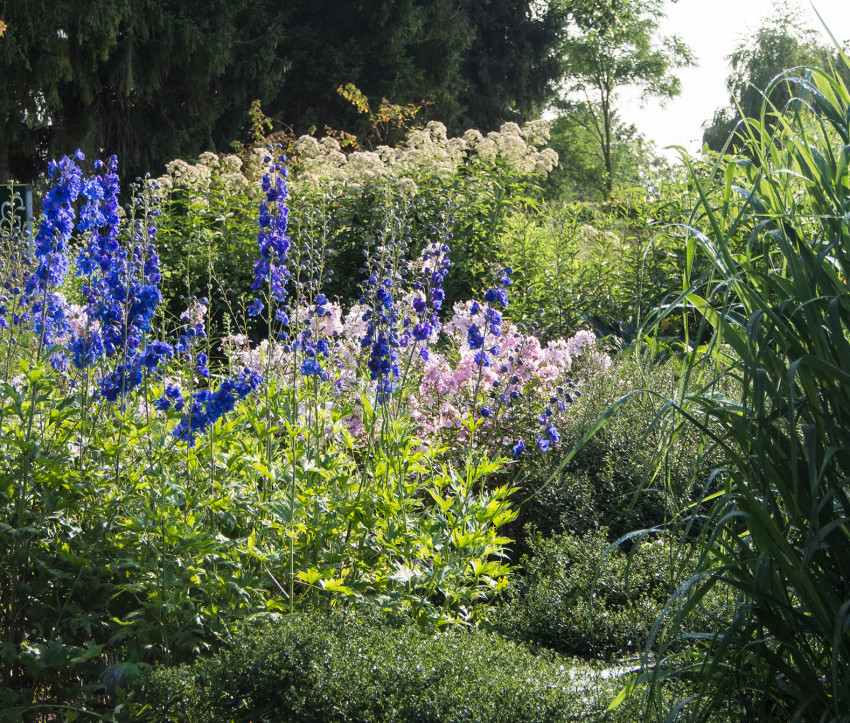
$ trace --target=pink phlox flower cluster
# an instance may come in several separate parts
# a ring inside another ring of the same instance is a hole
[[[342,420],[351,436],[357,439],[362,437],[365,433],[365,427],[361,415],[350,415]]]
[[[575,358],[585,355],[586,363],[582,371],[585,376],[589,377],[596,373],[603,371],[609,368],[612,362],[611,357],[607,354],[596,349],[596,338],[592,331],[586,330],[581,330],[572,337],[566,341],[567,349],[570,355]]]
[[[454,306],[454,316],[443,328],[457,354],[433,354],[423,370],[415,419],[424,433],[438,435],[457,430],[466,434],[462,421],[470,416],[482,415],[484,431],[505,425],[512,426],[522,436],[532,434],[545,410],[546,427],[569,408],[564,400],[573,401],[581,394],[564,395],[565,386],[572,390],[578,382],[570,377],[578,374],[586,379],[611,364],[610,357],[594,349],[596,338],[591,331],[582,331],[570,338],[548,341],[544,346],[536,335],[520,332],[516,326],[504,320],[500,337],[485,338],[483,347],[498,347],[489,366],[482,366],[476,362],[475,353],[466,342],[469,328],[474,324],[485,329],[485,309],[473,302],[460,302]]]
[[[455,303],[451,320],[444,325],[443,329],[444,333],[458,345],[463,346],[466,342],[468,331],[472,324],[481,321],[482,314],[473,314],[470,310],[473,305],[474,301],[463,301]]]
[[[286,352],[281,344],[271,343],[265,338],[259,345],[252,347],[247,336],[243,334],[225,336],[222,341],[221,348],[227,355],[234,367],[247,367],[253,371],[264,374],[268,368],[272,376],[281,376],[291,369],[291,355]]]
[[[343,325],[344,329],[344,337],[350,344],[357,343],[359,347],[359,340],[363,338],[366,334],[368,326],[368,319],[363,318],[370,308],[363,304],[354,304],[345,316]]]
[[[330,339],[345,332],[345,326],[342,319],[342,310],[340,305],[336,302],[329,302],[322,304],[325,312],[321,317],[317,316],[313,309],[307,306],[303,306],[299,313],[299,318],[303,319],[309,318],[308,326],[312,332],[320,338]]]
[[[516,346],[516,353],[513,364],[514,368],[513,372],[524,384],[533,380],[548,382],[555,382],[565,376],[572,366],[572,356],[569,352],[565,341],[559,340],[548,343],[546,347],[542,346],[538,338],[532,335],[524,335],[519,338],[519,342]]]
[[[590,330],[580,330],[572,337],[566,341],[566,348],[568,353],[574,357],[579,356],[586,347],[595,345],[596,336]]]
[[[208,310],[208,306],[204,300],[194,299],[191,304],[180,316],[180,320],[190,326],[203,325]]]
[[[97,319],[91,319],[88,313],[88,305],[69,304],[68,308],[69,312],[67,318],[70,328],[71,333],[64,336],[61,343],[66,343],[72,336],[81,337],[85,337],[90,333],[95,333],[100,330],[101,322]]]

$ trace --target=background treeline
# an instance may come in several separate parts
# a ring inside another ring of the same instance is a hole
[[[293,0],[284,3],[273,0],[107,0],[101,1],[31,0],[0,4],[8,30],[0,49],[0,179],[31,180],[43,166],[45,158],[77,145],[120,155],[124,176],[156,171],[175,157],[195,156],[204,150],[227,150],[232,142],[249,134],[247,108],[258,98],[269,116],[299,133],[327,126],[357,132],[365,122],[336,89],[353,82],[369,99],[427,104],[419,119],[438,118],[454,132],[474,127],[493,131],[501,122],[532,117],[550,99],[554,83],[561,78],[563,64],[557,49],[569,19],[585,6],[606,4],[588,0],[567,3],[514,0]]]

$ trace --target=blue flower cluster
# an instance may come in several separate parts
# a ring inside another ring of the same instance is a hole
[[[358,303],[368,307],[361,318],[366,324],[366,330],[360,341],[361,348],[370,350],[367,365],[371,380],[376,383],[378,403],[384,402],[395,392],[400,376],[399,363],[399,350],[411,337],[405,330],[411,326],[410,318],[401,319],[401,313],[394,295],[402,292],[403,279],[408,273],[407,251],[410,243],[409,228],[399,203],[388,204],[389,211],[385,227],[379,230],[375,247],[370,245],[363,251],[368,265],[363,269],[368,275],[362,284],[362,293]]]
[[[507,289],[511,283],[512,267],[508,266],[500,271],[499,278],[499,284],[494,288],[489,288],[486,292],[484,297],[486,304],[483,311],[484,321],[484,327],[483,331],[476,323],[471,324],[467,332],[467,342],[471,350],[476,351],[475,360],[479,366],[490,366],[491,356],[498,356],[500,351],[498,346],[494,344],[485,348],[488,334],[496,339],[501,336],[502,313],[494,306],[498,303],[503,309],[509,307],[509,297]],[[470,306],[470,313],[474,315],[482,314],[482,308],[477,301]]]
[[[536,441],[536,447],[543,452],[549,451],[552,447],[560,442],[560,432],[554,425],[552,420],[555,413],[552,407],[548,407],[537,417],[540,428]],[[549,398],[549,402],[557,411],[565,412],[568,406],[578,399],[582,395],[571,378],[565,380],[566,387],[562,386],[557,387],[556,394]],[[500,405],[510,407],[522,397],[521,393],[514,388],[509,394],[496,395]],[[513,457],[517,458],[526,452],[524,441],[520,439],[513,445]],[[509,357],[509,361],[515,368],[520,362],[521,351],[515,356]],[[515,375],[511,379],[512,385],[516,385],[519,380]],[[510,368],[506,365],[501,370],[507,372]],[[498,382],[494,382],[494,388],[502,385]]]
[[[154,404],[155,408],[159,411],[166,412],[173,407],[178,412],[182,412],[185,406],[185,401],[179,386],[172,384],[167,384],[163,394]]]
[[[470,307],[470,314],[484,316],[483,329],[476,324],[472,324],[467,332],[469,348],[479,352],[475,358],[480,365],[489,366],[492,357],[499,357],[500,351],[496,345],[486,349],[486,336],[501,337],[502,316],[495,305],[506,308],[509,302],[507,288],[510,284],[511,266],[501,271],[499,285],[485,294],[487,305],[484,309],[475,301]],[[488,419],[504,412],[511,415],[510,409],[522,401],[523,395],[519,377],[516,372],[522,364],[524,344],[520,344],[503,362],[497,370],[500,377],[494,380],[489,395],[493,402],[482,405],[479,412],[483,418]],[[548,406],[538,417],[540,428],[536,441],[536,448],[545,453],[560,442],[560,432],[553,423],[554,409]],[[558,412],[563,412],[581,395],[572,379],[567,378],[564,386],[559,386],[549,401]],[[527,451],[524,439],[516,439],[512,446],[513,458],[519,458]]]
[[[148,338],[153,318],[161,299],[159,261],[155,248],[156,220],[159,212],[151,198],[151,188],[147,188],[132,202],[128,244],[122,244],[118,196],[120,190],[115,157],[93,163],[97,174],[86,179],[76,162],[85,159],[81,151],[48,165],[48,175],[56,181],[43,200],[43,215],[34,244],[36,268],[23,282],[23,291],[9,282],[5,290],[20,296],[23,313],[14,316],[15,324],[31,323],[47,348],[61,336],[71,334],[66,351],[53,354],[51,361],[53,368],[64,373],[71,362],[79,369],[89,368],[105,357],[120,361],[99,380],[100,396],[109,403],[123,399],[149,375],[157,375],[163,362],[179,354],[191,358],[195,341],[205,336],[202,322],[191,323],[175,345]],[[246,368],[238,378],[224,380],[216,391],[202,390],[192,395],[188,412],[173,431],[175,436],[194,445],[195,438],[261,384],[262,376]],[[62,283],[69,268],[68,243],[76,227],[86,241],[76,260],[89,322],[87,329],[71,331],[65,299],[52,291]],[[285,206],[282,220],[272,221],[266,203],[261,211],[261,248],[268,247],[268,268],[273,290],[277,289],[275,261],[288,244],[288,239],[280,237],[280,228],[286,229]],[[170,384],[155,405],[158,410],[183,412],[187,405],[178,386]],[[209,377],[206,354],[200,353],[194,359],[194,374],[205,379]],[[268,203],[286,196],[285,184],[265,188]],[[5,314],[8,298],[2,297],[0,314]],[[85,199],[77,216],[74,205],[80,199]]]
[[[236,380],[229,378],[225,379],[215,391],[201,390],[192,395],[189,410],[179,422],[173,433],[175,437],[191,446],[195,445],[197,435],[202,434],[220,418],[232,410],[238,400],[243,399],[258,389],[262,382],[262,376],[246,367]],[[178,402],[182,410],[185,402],[179,390],[169,386],[156,404],[158,409],[166,410],[173,404],[177,407]]]
[[[74,229],[75,212],[74,206],[83,186],[82,172],[76,162],[85,159],[79,149],[72,159],[66,156],[58,161],[51,161],[48,166],[48,176],[56,181],[43,197],[42,216],[34,242],[36,266],[24,281],[20,303],[22,312],[13,319],[16,324],[27,324],[31,322],[43,345],[49,348],[70,330],[67,313],[67,306],[62,297],[53,292],[62,283],[69,268],[68,244]]]
[[[302,375],[306,377],[315,377],[328,382],[329,374],[323,366],[323,362],[330,356],[330,346],[327,339],[318,338],[311,327],[311,323],[313,319],[317,322],[314,326],[318,332],[320,322],[323,317],[332,315],[326,307],[328,301],[326,295],[321,293],[316,296],[313,306],[305,322],[306,326],[296,337],[294,345],[297,349],[301,350],[305,358],[302,362],[300,370]]]
[[[286,285],[289,274],[286,263],[286,259],[290,246],[290,239],[287,232],[289,210],[285,203],[288,192],[286,181],[288,171],[285,164],[286,158],[282,154],[276,159],[266,155],[265,161],[271,168],[262,176],[262,188],[265,197],[260,206],[258,243],[261,257],[254,262],[254,279],[250,288],[255,292],[268,287],[271,297],[279,304],[284,304],[286,295]],[[260,297],[255,297],[248,311],[249,316],[258,316],[266,306]]]
[[[439,315],[445,296],[443,284],[451,264],[449,257],[450,247],[444,242],[451,240],[452,235],[443,224],[443,243],[431,243],[424,250],[420,258],[422,276],[414,281],[413,289],[416,294],[412,302],[414,310],[420,319],[414,325],[409,318],[404,320],[405,331],[400,340],[401,347],[406,347],[411,338],[421,343],[419,350],[420,355],[426,362],[429,358],[426,344],[439,328]],[[449,223],[454,221],[449,217]],[[437,232],[436,227],[432,231]]]
[[[174,356],[172,345],[160,341],[146,342],[152,319],[161,300],[159,262],[155,247],[155,219],[160,213],[145,190],[134,201],[129,248],[119,242],[120,222],[118,195],[120,191],[116,156],[111,156],[106,163],[94,162],[97,175],[84,181],[81,193],[87,200],[79,215],[78,231],[87,233],[88,241],[77,257],[77,274],[85,279],[81,289],[90,325],[83,332],[73,334],[68,346],[76,367],[82,369],[93,365],[101,358],[121,358],[121,362],[100,380],[100,392],[109,402],[125,397],[142,382],[145,371],[154,373],[161,362]]]
[[[538,419],[541,428],[536,442],[538,449],[545,452],[550,449],[552,445],[557,445],[560,440],[560,434],[556,427],[551,422],[554,412],[551,407],[547,407]],[[551,396],[549,400],[558,411],[562,412],[579,397],[581,397],[581,392],[575,388],[575,383],[569,378],[564,381],[567,387],[559,386],[556,390],[556,395]]]

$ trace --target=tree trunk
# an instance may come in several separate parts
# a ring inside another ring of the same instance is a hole
[[[611,109],[610,98],[606,93],[602,99],[602,109],[605,135],[603,143],[603,152],[606,170],[606,200],[611,198],[613,191],[613,170],[612,157],[611,134]]]
[[[5,134],[0,133],[0,183],[8,183],[11,178],[11,174],[9,164],[9,146]]]

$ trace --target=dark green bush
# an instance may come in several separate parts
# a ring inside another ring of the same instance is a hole
[[[397,627],[336,614],[291,615],[276,623],[242,631],[228,652],[190,666],[161,669],[147,676],[133,696],[151,707],[143,714],[146,720],[210,721],[242,720],[265,721],[475,721],[487,722],[607,720],[603,711],[615,689],[583,667],[583,684],[579,684],[574,662],[550,655],[534,655],[525,648],[496,635],[477,630],[459,631],[429,636],[403,624]]]
[[[581,385],[582,396],[571,408],[572,413],[561,428],[560,451],[527,459],[519,478],[530,497],[521,509],[513,536],[522,539],[521,526],[531,523],[546,535],[566,530],[580,535],[603,526],[609,528],[611,541],[634,530],[651,528],[671,522],[699,493],[718,460],[711,453],[698,457],[694,452],[705,447],[705,437],[699,430],[685,426],[671,414],[659,422],[659,412],[677,396],[679,384],[676,361],[654,362],[646,355],[630,353],[617,355],[609,369]],[[610,406],[637,389],[634,393],[563,469],[559,470],[564,456]]]
[[[539,533],[530,538],[531,555],[524,558],[525,575],[516,579],[509,592],[509,601],[504,607],[496,626],[506,635],[568,654],[609,655],[614,653],[641,652],[646,644],[650,630],[675,586],[670,561],[671,547],[666,537],[649,534],[627,551],[623,546],[610,549],[605,527],[579,536],[567,533],[544,539]]]

